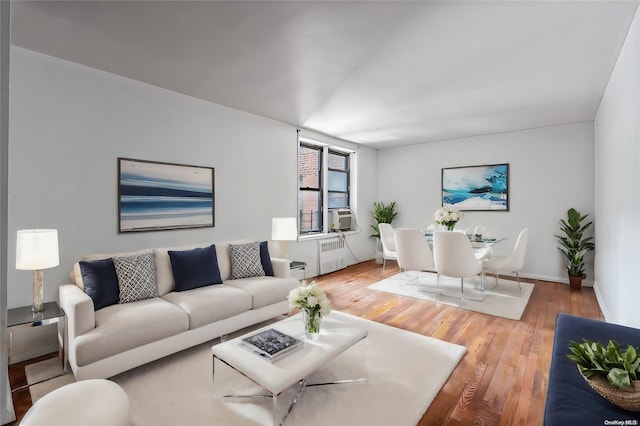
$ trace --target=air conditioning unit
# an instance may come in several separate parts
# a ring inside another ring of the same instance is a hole
[[[352,230],[353,214],[350,209],[335,209],[330,211],[330,220],[331,224],[330,228],[332,232],[344,231],[348,231]]]

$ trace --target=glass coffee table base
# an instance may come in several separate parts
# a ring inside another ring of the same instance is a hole
[[[272,407],[273,425],[282,426],[290,414],[305,388],[309,387],[346,384],[363,383],[367,382],[367,378],[349,379],[318,383],[307,383],[307,379],[305,378],[299,381],[296,386],[295,396],[293,397],[292,402],[281,417],[278,415],[279,399],[280,394],[273,394],[269,393],[261,394],[228,394],[220,396],[220,398],[227,399],[261,399],[272,398]],[[213,359],[213,366],[214,384],[215,382],[215,360],[217,359],[238,373],[242,375],[258,385],[259,384],[248,377],[223,360],[214,356]]]
[[[369,331],[359,325],[353,325],[352,316],[334,311],[323,318],[319,341],[309,340],[304,337],[304,329],[302,315],[298,314],[270,324],[262,328],[219,344],[213,345],[211,349],[213,357],[213,383],[220,373],[216,373],[216,363],[220,367],[225,365],[230,367],[229,373],[234,374],[239,373],[249,380],[239,389],[232,382],[227,382],[229,391],[225,398],[272,398],[272,420],[274,425],[283,425],[306,386],[364,382],[362,379],[337,381],[317,379],[326,383],[308,383],[307,379],[333,359],[367,337]],[[303,347],[289,354],[272,364],[242,346],[241,341],[246,336],[271,328],[304,341]],[[287,410],[281,410],[278,401],[286,401]],[[213,392],[214,396],[222,394],[225,388],[216,393],[214,382]],[[223,372],[223,378],[228,377],[226,368]],[[250,383],[258,385],[260,389],[255,389]],[[353,374],[350,370],[342,374]],[[260,395],[246,395],[254,393]],[[215,361],[220,359],[221,363]]]

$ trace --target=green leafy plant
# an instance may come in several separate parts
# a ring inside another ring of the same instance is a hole
[[[558,248],[568,260],[567,271],[570,276],[585,278],[584,265],[584,256],[588,251],[592,251],[595,247],[592,236],[585,237],[584,232],[592,225],[591,221],[585,224],[582,223],[589,215],[581,215],[575,208],[570,208],[567,212],[567,220],[563,219],[560,220],[561,230],[565,235],[554,235],[560,245]]]
[[[376,223],[375,225],[370,225],[373,231],[371,237],[375,237],[380,238],[380,233],[378,225],[380,223],[386,223],[391,224],[398,214],[396,211],[396,202],[394,201],[386,205],[382,202],[374,202],[374,209],[370,212]]]
[[[584,339],[582,344],[571,340],[570,347],[572,354],[567,354],[568,358],[575,362],[583,375],[587,378],[591,378],[595,376],[601,376],[606,377],[611,384],[620,389],[628,389],[640,374],[640,358],[638,355],[640,348],[635,348],[629,345],[624,353],[620,352],[620,347],[617,342],[610,340],[606,348],[599,342],[595,342]]]

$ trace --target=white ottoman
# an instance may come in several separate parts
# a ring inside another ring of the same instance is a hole
[[[123,389],[117,384],[108,380],[100,379],[92,379],[66,385],[47,394],[40,399],[28,410],[20,424],[22,426],[50,426],[54,425],[75,426],[130,426],[131,422],[129,400]]]

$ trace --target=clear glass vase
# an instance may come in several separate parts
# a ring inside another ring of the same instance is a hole
[[[320,335],[320,328],[322,316],[319,311],[313,311],[303,310],[303,321],[305,332],[306,338],[310,340],[318,340]]]

